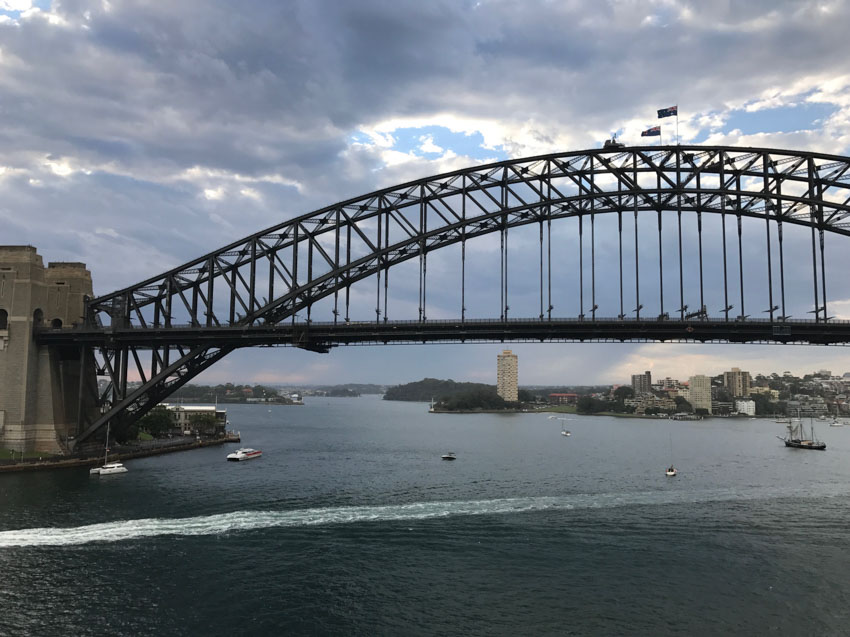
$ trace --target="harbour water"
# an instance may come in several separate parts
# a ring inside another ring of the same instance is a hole
[[[128,461],[126,474],[93,479],[86,468],[0,476],[0,635],[239,635],[243,634],[376,635],[713,635],[848,635],[850,598],[847,519],[850,509],[850,429],[814,424],[827,451],[787,450],[779,439],[784,426],[765,419],[677,421],[577,416],[567,424],[572,436],[560,436],[561,423],[540,413],[463,415],[428,414],[428,405],[364,398],[307,399],[305,406],[228,406],[230,425],[242,433],[243,444],[264,450],[262,459],[228,464],[224,456],[235,447],[217,447]],[[671,442],[677,478],[663,475],[671,460]],[[458,454],[455,463],[439,460],[446,450]]]

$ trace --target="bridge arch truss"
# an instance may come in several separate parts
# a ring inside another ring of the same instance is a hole
[[[135,285],[89,301],[85,325],[42,334],[42,342],[85,349],[82,360],[108,382],[81,388],[81,402],[98,403],[97,413],[81,408],[80,440],[90,436],[111,420],[129,425],[180,386],[240,346],[284,343],[322,351],[341,342],[359,342],[339,337],[339,329],[367,325],[397,329],[417,340],[459,340],[514,340],[524,338],[517,322],[529,323],[527,335],[536,340],[635,338],[687,340],[693,322],[735,323],[739,337],[709,336],[713,339],[766,341],[769,333],[781,341],[842,342],[827,311],[826,235],[850,235],[850,158],[789,150],[711,146],[659,146],[606,148],[553,154],[472,167],[376,191],[282,222]],[[500,237],[499,312],[484,326],[467,316],[466,246],[486,234]],[[510,314],[509,245],[512,230],[526,226],[538,228],[537,315],[521,321]],[[795,336],[786,296],[785,236],[789,227],[802,228],[811,235],[809,302],[813,336]],[[552,270],[552,224],[571,218],[578,233],[578,315],[566,321],[558,319],[551,284],[564,274]],[[448,331],[429,318],[428,256],[451,245],[460,245],[460,293],[458,314]],[[744,221],[764,220],[764,261],[769,307],[766,318],[756,322],[745,313],[744,272]],[[597,219],[606,214],[617,218],[619,253],[618,303],[605,316],[597,303]],[[717,215],[722,224],[724,307],[712,318],[704,300],[703,215]],[[418,288],[418,315],[404,317],[403,325],[388,316],[393,269],[403,263],[415,263],[419,278],[405,286]],[[640,266],[638,236],[649,232],[658,233],[658,269],[648,277],[661,292],[659,311],[642,311]],[[352,314],[352,286],[373,279],[374,313],[364,321]],[[698,254],[699,303],[690,310],[685,302],[686,254]],[[665,268],[662,234],[664,226],[678,235],[678,246]],[[682,216],[697,218],[696,245],[683,244]],[[633,263],[624,262],[624,226],[633,226]],[[319,301],[328,304],[330,315],[318,321],[313,312]],[[665,285],[676,292],[664,302]],[[727,252],[727,223],[733,239]],[[372,341],[389,342],[386,332]],[[640,329],[658,323],[660,331]]]

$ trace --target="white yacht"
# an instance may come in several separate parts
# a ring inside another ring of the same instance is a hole
[[[108,454],[109,450],[108,446],[109,436],[109,423],[107,424],[106,439],[106,446],[104,456],[104,464],[100,467],[94,467],[90,469],[90,475],[107,475],[127,472],[129,470],[120,462],[108,463]]]
[[[110,463],[106,463],[101,467],[95,467],[90,469],[90,474],[107,475],[127,472],[129,470],[120,462],[114,462]]]
[[[241,461],[260,457],[263,451],[250,448],[241,448],[236,451],[227,455],[227,461]]]

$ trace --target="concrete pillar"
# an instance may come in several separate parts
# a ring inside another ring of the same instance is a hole
[[[80,350],[73,347],[65,351],[37,345],[33,337],[35,328],[67,329],[83,321],[85,297],[92,295],[91,274],[82,263],[51,263],[45,268],[41,257],[33,246],[0,246],[0,447],[18,451],[63,452],[65,440],[77,433],[77,411],[80,363]]]

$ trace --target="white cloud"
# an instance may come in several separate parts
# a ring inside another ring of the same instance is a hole
[[[225,192],[224,188],[221,187],[217,188],[208,188],[203,190],[203,196],[208,200],[215,201],[220,200],[224,197]]]
[[[0,11],[21,12],[31,9],[33,5],[32,0],[0,0]]]
[[[439,146],[434,143],[433,135],[425,135],[418,138],[421,143],[419,148],[421,152],[428,153],[437,153],[442,154],[446,150]]]
[[[243,197],[251,199],[259,202],[262,198],[260,193],[256,189],[245,187],[240,190],[240,193]]]

